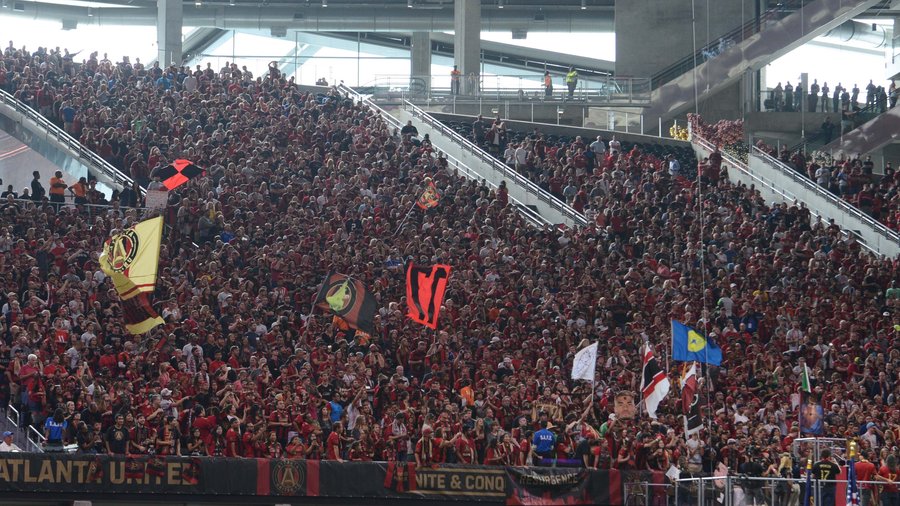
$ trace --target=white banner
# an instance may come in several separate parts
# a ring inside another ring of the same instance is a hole
[[[145,197],[146,207],[149,209],[164,209],[167,207],[168,191],[151,190],[153,191],[147,191]]]
[[[574,358],[571,379],[581,379],[593,382],[595,378],[595,374],[598,344],[594,343],[579,351]]]

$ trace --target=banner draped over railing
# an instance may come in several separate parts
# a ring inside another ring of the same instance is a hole
[[[412,463],[382,462],[347,462],[270,459],[234,459],[198,457],[129,457],[90,455],[64,455],[8,453],[0,455],[0,494],[9,493],[42,495],[64,493],[70,495],[111,493],[134,497],[191,495],[366,498],[480,502],[513,505],[540,505],[623,504],[623,482],[656,482],[662,473],[632,472],[563,468],[445,465],[418,468]]]

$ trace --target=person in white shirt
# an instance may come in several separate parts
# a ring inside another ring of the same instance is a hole
[[[2,442],[0,442],[0,453],[9,452],[22,452],[21,448],[13,443],[13,433],[9,431],[3,432]]]
[[[590,144],[590,148],[593,153],[599,158],[600,155],[604,154],[606,150],[605,143],[602,141],[601,136],[597,136],[596,140]]]

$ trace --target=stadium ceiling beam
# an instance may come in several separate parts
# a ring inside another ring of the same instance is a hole
[[[324,31],[373,32],[452,31],[454,26],[454,14],[450,3],[434,4],[438,8],[412,8],[392,2],[378,6],[362,6],[333,0],[326,9],[320,3],[299,2],[291,6],[257,4],[253,6],[237,5],[211,5],[201,2],[190,2],[184,6],[183,14],[184,26],[221,28],[226,30],[241,29]],[[544,9],[539,5],[499,9],[495,6],[482,8],[482,31],[562,32],[613,32],[613,7],[596,7],[584,12],[579,8],[566,9],[567,3]],[[88,7],[18,0],[13,9],[6,10],[4,14],[31,19],[74,21],[81,25],[155,26],[157,22],[157,9],[136,0],[128,7]]]

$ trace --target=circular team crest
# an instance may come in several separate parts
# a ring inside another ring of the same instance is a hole
[[[131,264],[134,260],[139,247],[139,236],[132,230],[128,230],[111,238],[107,251],[109,263],[115,272],[123,272],[128,269]]]
[[[354,306],[357,296],[356,286],[345,279],[332,283],[327,286],[325,299],[331,310],[339,316],[343,316]]]
[[[296,495],[305,488],[305,470],[300,462],[292,460],[276,460],[273,465],[271,475],[275,490],[281,495]]]
[[[704,337],[694,330],[690,330],[688,333],[688,350],[692,352],[696,352],[700,351],[704,349],[706,345],[706,341]]]

